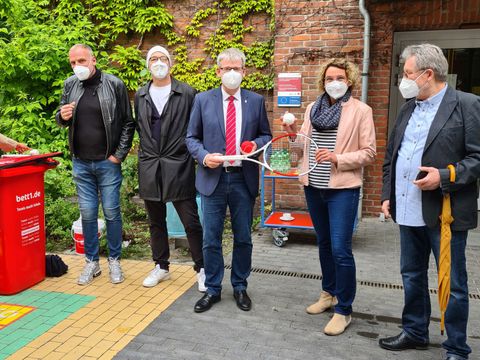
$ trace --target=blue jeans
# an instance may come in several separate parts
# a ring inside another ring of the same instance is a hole
[[[203,248],[204,266],[206,278],[205,284],[208,289],[208,294],[219,295],[222,289],[222,281],[224,274],[224,263],[222,249],[222,237],[227,207],[229,207],[231,219],[233,236],[233,244],[231,282],[234,291],[246,290],[247,286],[247,279],[250,274],[251,268],[252,245],[251,234],[254,199],[248,190],[242,172],[232,173],[222,172],[220,180],[214,192],[209,196],[202,195],[203,227]]]
[[[352,311],[352,305],[356,292],[356,269],[352,249],[352,236],[359,199],[359,188],[351,189],[320,189],[309,186],[304,187],[308,208],[316,232],[322,276],[322,289],[330,294],[337,297],[338,303],[335,307],[335,312],[344,315],[350,315]]]
[[[421,227],[400,226],[401,254],[400,265],[404,288],[405,303],[402,315],[402,323],[403,329],[412,339],[423,342],[429,342],[429,334],[428,330],[431,312],[431,306],[428,288],[428,276],[429,258],[432,250],[438,267],[440,239],[440,228],[431,229],[425,226]],[[459,359],[467,359],[471,349],[466,343],[466,333],[469,308],[468,289],[465,250],[468,231],[452,231],[451,248],[451,293],[447,310],[445,316],[445,326],[448,338],[442,345],[447,351],[447,355],[452,355]]]
[[[120,207],[120,189],[122,181],[121,165],[112,162],[108,160],[90,161],[86,161],[75,158],[73,160],[73,177],[76,184],[83,230],[85,253],[86,258],[95,261],[99,259],[98,219],[99,193],[101,198],[102,207],[106,223],[107,235],[107,239],[109,250],[109,256],[113,258],[120,258],[121,254],[122,240],[122,221]]]

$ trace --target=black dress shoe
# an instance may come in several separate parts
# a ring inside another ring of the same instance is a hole
[[[212,307],[212,305],[220,301],[221,299],[221,295],[212,295],[207,293],[199,300],[198,300],[194,307],[194,312],[199,313],[204,312],[208,310]]]
[[[252,303],[246,291],[247,290],[241,290],[239,291],[234,291],[234,297],[236,301],[237,307],[244,311],[248,311],[251,310]]]
[[[402,331],[399,335],[391,337],[380,339],[379,342],[380,347],[389,350],[395,351],[399,351],[409,349],[424,350],[428,349],[428,342],[426,343],[416,341],[409,338],[406,333]]]

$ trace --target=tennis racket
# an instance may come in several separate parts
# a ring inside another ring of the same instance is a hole
[[[300,169],[303,162],[303,156],[308,156],[308,154],[303,154],[303,148],[306,143],[309,150],[314,152],[319,148],[314,140],[307,136],[299,133],[289,133],[275,137],[262,147],[251,153],[240,155],[230,155],[220,156],[221,160],[226,161],[250,161],[260,165],[272,172],[284,176],[288,176],[295,177],[307,174],[313,170],[318,164],[317,162],[309,163],[308,169]],[[262,155],[263,161],[256,160]]]

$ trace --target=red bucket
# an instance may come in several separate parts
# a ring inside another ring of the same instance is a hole
[[[81,218],[73,222],[71,231],[72,237],[75,243],[75,253],[79,255],[81,255],[85,254],[84,243],[84,238],[82,229],[82,225]],[[98,219],[98,238],[100,238],[101,237],[105,227],[105,223],[103,219]]]
[[[73,234],[73,238],[75,243],[75,250],[76,254],[81,255],[82,255],[85,253],[84,248],[84,239],[83,234],[74,232]]]

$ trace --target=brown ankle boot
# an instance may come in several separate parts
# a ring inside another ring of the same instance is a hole
[[[337,299],[326,291],[322,291],[319,300],[315,303],[311,305],[306,308],[306,312],[310,314],[319,314],[329,309],[333,306],[337,304]]]

